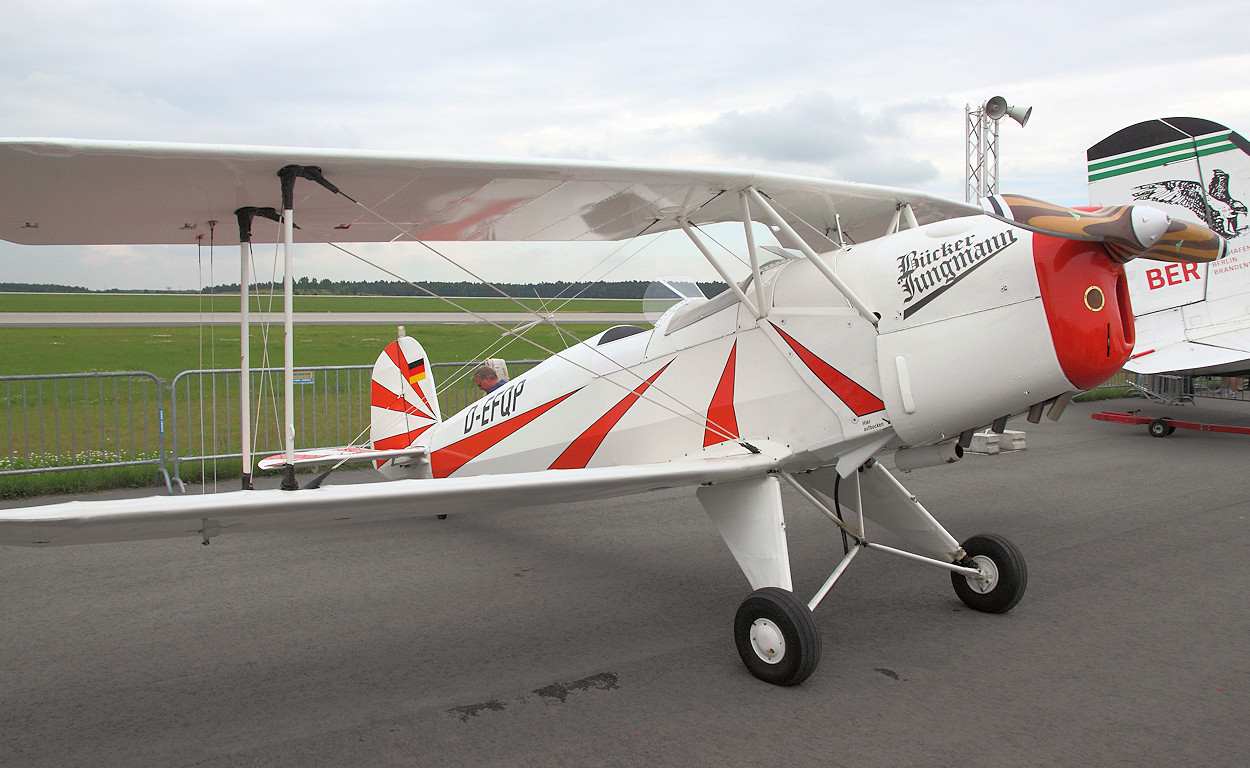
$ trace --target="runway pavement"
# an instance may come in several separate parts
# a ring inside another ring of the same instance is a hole
[[[514,512],[504,509],[292,533],[222,536],[206,548],[193,539],[44,550],[0,548],[0,766],[555,766],[1244,765],[1250,706],[1248,437],[1179,430],[1169,438],[1088,418],[1094,410],[1131,408],[1193,420],[1250,423],[1250,403],[1209,402],[1181,409],[1115,401],[1071,406],[1060,424],[1010,424],[1027,432],[1027,450],[912,472],[901,479],[958,539],[989,530],[1015,540],[1028,560],[1029,588],[1018,608],[1002,616],[973,613],[956,599],[947,572],[873,552],[862,554],[817,611],[825,651],[819,670],[799,688],[775,688],[753,679],[738,660],[731,634],[734,611],[750,589],[689,490],[590,504]],[[788,527],[797,591],[806,598],[824,581],[842,551],[836,530],[795,495],[786,496]]]

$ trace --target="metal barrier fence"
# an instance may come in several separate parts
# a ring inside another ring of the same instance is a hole
[[[0,376],[5,398],[3,442],[5,453],[0,459],[0,476],[114,467],[153,466],[169,488],[171,479],[165,467],[164,417],[164,384],[153,373],[142,371],[73,374]]]
[[[1195,378],[1193,393],[1195,397],[1207,397],[1225,399],[1231,399],[1243,401],[1250,400],[1250,377],[1244,376],[1226,376],[1222,377],[1213,376]]]
[[[191,471],[195,480],[212,480],[217,460],[240,460],[239,376],[237,368],[182,371],[168,385],[150,372],[0,376],[0,391],[6,399],[0,427],[0,476],[115,467],[152,466],[170,490],[174,484],[184,489],[183,471]],[[295,427],[299,447],[359,444],[368,440],[372,365],[302,367],[295,371]],[[251,374],[253,453],[259,457],[282,452],[282,368],[253,369]],[[444,416],[459,411],[481,395],[467,375],[476,363],[437,363],[432,366]],[[515,376],[535,366],[537,359],[508,362],[510,375]]]
[[[1141,398],[1168,405],[1193,404],[1196,398],[1217,398],[1221,399],[1250,400],[1250,376],[1186,376],[1171,374],[1137,374],[1121,371],[1107,381],[1095,388],[1095,390],[1123,390],[1123,397]]]
[[[182,371],[168,385],[150,372],[138,371],[73,374],[0,376],[0,391],[5,397],[5,411],[0,416],[0,476],[115,467],[152,466],[171,490],[173,482],[183,487],[180,464],[198,464],[199,480],[210,479],[216,461],[240,459],[238,370],[230,369]],[[302,367],[296,371],[295,399],[297,445],[303,447],[359,444],[368,439],[371,365]],[[1124,396],[1137,396],[1168,404],[1191,403],[1196,396],[1250,400],[1246,377],[1187,377],[1168,375],[1147,376],[1121,372],[1096,389],[1122,389]],[[260,456],[282,452],[281,368],[265,368],[252,370],[253,453]],[[475,363],[437,363],[432,366],[439,389],[440,408],[445,416],[458,412],[481,396],[467,375]],[[524,360],[508,362],[510,376],[520,375],[540,361]],[[171,411],[166,438],[165,400],[168,395]]]
[[[179,372],[170,385],[172,435],[169,460],[174,481],[182,488],[181,464],[197,462],[199,481],[212,480],[216,461],[241,457],[239,369],[203,369]],[[302,447],[355,444],[368,429],[371,365],[302,367],[295,371],[295,427],[297,439]],[[284,408],[281,399],[283,368],[252,369],[249,386],[252,394],[251,418],[253,451],[258,457],[282,451]]]
[[[174,481],[183,488],[180,463],[198,462],[201,483],[212,477],[211,461],[240,459],[238,369],[191,370],[178,374],[170,386],[172,413],[171,461]],[[369,438],[372,365],[303,367],[295,369],[295,425],[297,446],[305,448],[364,444]],[[283,451],[283,408],[281,396],[283,368],[253,369],[250,387],[253,401],[252,452],[258,457]],[[481,395],[467,374],[477,363],[433,363],[433,373],[439,389],[439,407],[444,416],[456,413]],[[508,362],[510,375],[515,376],[535,366],[538,359]]]

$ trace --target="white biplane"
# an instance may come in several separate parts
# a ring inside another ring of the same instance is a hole
[[[1015,546],[995,534],[956,540],[877,459],[889,453],[900,470],[955,461],[975,430],[1023,412],[1057,419],[1074,392],[1097,385],[1121,368],[1134,346],[1133,323],[1122,263],[1136,256],[1199,263],[1220,256],[1224,242],[1210,231],[1138,205],[1078,212],[1023,198],[995,197],[979,207],[897,189],[733,170],[656,168],[571,162],[451,159],[362,152],[35,140],[0,141],[0,238],[27,244],[190,243],[213,222],[238,220],[245,249],[255,212],[280,220],[288,257],[295,241],[529,241],[618,240],[682,229],[730,285],[716,298],[692,297],[668,310],[651,329],[619,326],[555,355],[455,416],[442,419],[427,356],[415,340],[402,338],[384,350],[374,371],[372,445],[352,452],[375,461],[391,483],[58,504],[0,512],[0,543],[41,546],[172,536],[209,536],[327,521],[466,511],[485,504],[513,507],[614,496],[682,486],[692,487],[754,590],[737,611],[733,635],[750,673],[773,684],[797,685],[816,668],[822,643],[812,612],[858,553],[872,548],[948,569],[959,598],[977,611],[1006,612],[1026,590],[1026,564]],[[780,490],[788,485],[844,530],[852,544],[820,590],[806,603],[793,594]],[[741,222],[751,276],[735,283],[706,240],[705,225]],[[871,541],[865,519],[896,533],[914,552]],[[782,248],[756,246],[757,223],[766,226]],[[297,461],[289,428],[284,464],[291,478]]]

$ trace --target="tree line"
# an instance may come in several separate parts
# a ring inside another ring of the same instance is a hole
[[[83,293],[90,292],[86,288],[78,286],[69,286],[53,284],[31,283],[18,283],[0,282],[0,292],[45,293]]]
[[[302,277],[293,283],[294,293],[302,295],[426,296],[432,293],[438,296],[457,297],[490,297],[500,295],[493,287],[475,282],[417,282],[417,287],[401,281],[339,281]],[[557,281],[537,283],[496,283],[497,287],[512,297],[565,298],[593,298],[642,299],[650,282],[644,281],[598,282],[594,283]],[[20,283],[0,283],[0,292],[93,293],[171,293],[167,291],[109,289],[101,291],[90,291],[84,287],[49,284]],[[238,294],[239,283],[218,285],[202,289],[203,294]],[[726,289],[725,284],[718,282],[698,282],[700,288],[709,298]],[[282,283],[258,283],[250,285],[250,290],[257,293],[282,292]],[[196,291],[174,291],[173,293],[196,293]]]

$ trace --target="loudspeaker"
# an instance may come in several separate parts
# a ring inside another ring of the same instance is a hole
[[[1006,110],[1006,114],[1019,123],[1023,128],[1029,119],[1032,109],[1031,107],[1025,108],[1010,106]]]
[[[985,102],[984,108],[986,116],[993,121],[1001,118],[1008,113],[1008,106],[1006,100],[1000,96],[995,96]]]

